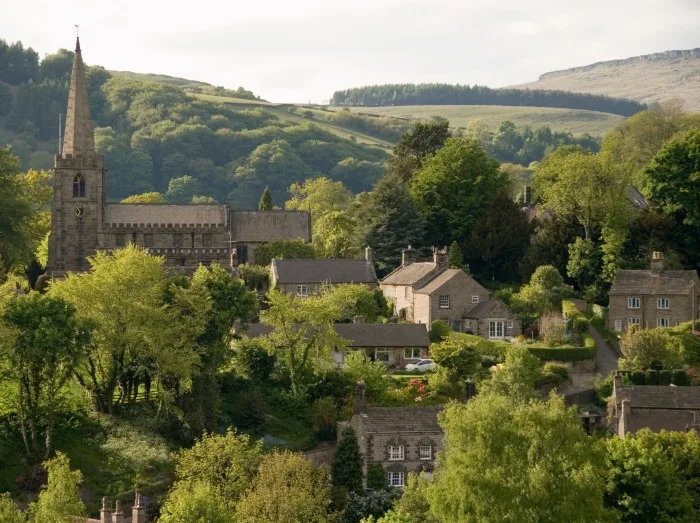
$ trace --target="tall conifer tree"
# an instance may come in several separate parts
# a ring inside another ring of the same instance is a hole
[[[268,185],[266,187],[262,194],[259,204],[259,211],[271,211],[274,207],[272,199],[271,192]]]
[[[363,477],[362,464],[362,458],[354,429],[348,425],[343,432],[342,436],[335,453],[331,471],[332,483],[334,487],[344,487],[349,492],[361,493],[363,487],[362,483]]]

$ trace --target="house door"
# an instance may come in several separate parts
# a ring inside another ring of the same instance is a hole
[[[490,320],[489,323],[489,338],[504,338],[504,320]]]

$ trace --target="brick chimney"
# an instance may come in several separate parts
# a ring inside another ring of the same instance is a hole
[[[100,510],[100,523],[113,523],[112,516],[112,510],[107,507],[107,498],[103,496],[102,501],[102,507]]]
[[[144,504],[142,504],[142,498],[140,492],[137,490],[135,494],[135,500],[134,505],[132,508],[132,523],[146,523],[146,508]]]
[[[441,250],[434,249],[433,255],[433,259],[437,272],[441,272],[448,269],[449,264],[448,259],[447,249],[446,247]]]
[[[367,262],[373,262],[373,251],[371,247],[367,246],[365,250],[365,258]]]
[[[365,392],[366,388],[365,383],[361,381],[356,383],[355,388],[354,406],[353,413],[355,414],[366,413],[366,403]]]
[[[417,255],[416,250],[411,247],[409,244],[407,248],[402,250],[402,266],[406,266],[416,260]]]
[[[655,250],[652,254],[650,267],[653,274],[660,274],[663,270],[663,254]]]

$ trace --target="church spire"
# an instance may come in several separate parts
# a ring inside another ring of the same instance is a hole
[[[85,66],[83,62],[79,38],[77,38],[72,70],[63,144],[63,155],[84,155],[95,154],[95,150],[89,103],[85,73]]]

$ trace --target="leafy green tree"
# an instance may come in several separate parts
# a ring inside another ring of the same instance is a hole
[[[365,321],[370,322],[375,322],[380,315],[386,315],[386,310],[381,310],[377,292],[361,284],[344,284],[325,287],[322,295],[327,301],[339,310],[339,322],[352,322],[355,317],[362,316]]]
[[[569,245],[569,259],[567,265],[567,275],[574,280],[578,289],[583,292],[585,298],[590,301],[596,303],[600,303],[605,300],[608,288],[605,285],[602,274],[603,268],[603,258],[601,249],[590,239],[577,238],[573,243]]]
[[[185,203],[191,200],[194,195],[198,193],[198,182],[193,177],[186,175],[181,177],[170,179],[168,186],[168,190],[166,194],[167,199],[175,203]]]
[[[401,262],[401,251],[409,246],[419,247],[423,245],[425,236],[425,222],[413,201],[405,184],[390,177],[385,177],[377,183],[368,197],[357,212],[357,216],[361,217],[359,228],[360,246],[368,246],[372,248],[377,272],[380,278],[399,266]]]
[[[450,404],[439,418],[445,434],[445,444],[438,456],[438,462],[428,492],[431,510],[442,522],[482,521],[533,521],[554,523],[569,520],[581,522],[598,522],[612,520],[603,505],[605,483],[603,477],[603,454],[582,429],[577,410],[566,408],[563,398],[553,396],[547,401],[514,402],[507,396],[482,392],[465,404]]]
[[[565,284],[563,278],[556,268],[550,265],[545,265],[537,268],[532,275],[528,284],[524,285],[513,299],[512,305],[527,312],[536,313],[542,313],[548,311],[556,311],[561,310],[561,301],[566,298],[573,296],[573,290],[570,286]]]
[[[70,523],[73,516],[84,516],[86,511],[84,505],[80,499],[79,487],[82,481],[82,475],[79,470],[71,471],[69,460],[63,453],[57,452],[56,457],[43,463],[43,467],[48,471],[48,481],[40,493],[36,502],[31,503],[29,509],[31,523]]]
[[[124,199],[119,203],[126,204],[166,204],[168,203],[163,194],[156,192],[148,192],[146,193],[133,195]]]
[[[356,235],[357,221],[345,212],[334,211],[325,214],[317,218],[313,226],[313,244],[317,254],[323,258],[337,259],[338,258],[355,258],[362,252],[356,241]]]
[[[13,95],[8,85],[0,80],[0,117],[6,116],[11,110],[13,105]]]
[[[255,260],[256,264],[265,266],[270,264],[272,258],[281,259],[312,259],[316,258],[316,254],[312,245],[303,241],[302,239],[294,240],[288,240],[281,239],[275,240],[259,246],[255,249]]]
[[[145,152],[137,150],[132,150],[128,140],[128,135],[122,134],[117,135],[111,127],[95,129],[94,135],[96,152],[105,155],[106,166],[110,175],[106,176],[107,193],[110,197],[123,198],[133,194],[146,193],[153,190],[153,161],[150,155]]]
[[[417,520],[414,519],[409,515],[399,511],[390,510],[378,519],[371,515],[366,518],[362,519],[360,523],[412,523]]]
[[[431,357],[436,364],[446,370],[448,374],[447,376],[449,383],[454,383],[463,384],[466,379],[475,377],[481,368],[481,357],[474,343],[464,342],[459,339],[447,337],[444,341],[431,345],[430,352]]]
[[[228,502],[212,484],[204,482],[196,482],[190,485],[174,487],[168,495],[161,510],[161,514],[158,520],[161,523],[235,523],[235,512]]]
[[[533,177],[534,186],[541,198],[542,207],[550,210],[563,217],[574,216],[584,229],[585,239],[592,239],[595,231],[599,230],[607,220],[614,218],[618,221],[626,221],[627,207],[627,181],[618,177],[618,171],[603,157],[589,153],[575,147],[561,147],[538,164]]]
[[[414,124],[412,128],[401,136],[394,148],[394,156],[398,158],[409,158],[415,168],[420,168],[427,157],[432,155],[443,146],[449,138],[449,121],[442,121],[440,122],[421,122]]]
[[[30,202],[26,199],[18,178],[20,164],[17,158],[12,155],[10,147],[0,148],[0,199],[3,210],[0,214],[0,258],[9,268],[26,257],[26,253],[31,250],[29,236],[26,225],[32,219],[32,210]]]
[[[285,207],[290,210],[310,211],[313,221],[326,214],[335,211],[346,212],[350,207],[353,200],[353,194],[340,182],[331,180],[325,177],[308,179],[302,184],[293,184],[289,187],[290,199],[286,202]]]
[[[400,489],[394,488],[389,488],[364,494],[350,493],[348,496],[347,505],[343,514],[342,523],[359,523],[366,518],[381,518],[390,510],[400,495]]]
[[[386,373],[386,368],[381,362],[371,361],[364,351],[357,350],[347,353],[342,371],[349,376],[354,383],[363,382],[366,388],[365,391],[366,398],[370,401],[377,401],[385,394],[388,388],[388,381]]]
[[[4,493],[0,495],[0,520],[4,523],[26,523],[25,513],[21,512],[8,493]]]
[[[44,436],[44,459],[48,458],[53,449],[53,435],[57,416],[64,394],[64,386],[73,375],[75,367],[85,354],[90,337],[89,325],[77,318],[75,307],[61,299],[33,292],[26,296],[18,297],[8,303],[0,318],[3,323],[11,329],[11,335],[5,336],[0,344],[3,349],[0,359],[6,362],[13,384],[17,389],[17,411],[26,451],[30,457],[38,450],[38,438],[43,428]]]
[[[331,478],[333,486],[337,488],[342,487],[348,492],[352,492],[361,493],[363,488],[363,461],[356,435],[354,429],[349,426],[344,429],[341,439],[336,448],[331,469]]]
[[[272,453],[265,456],[251,487],[239,502],[236,508],[236,523],[276,523],[282,521],[302,521],[310,523],[326,523],[329,519],[328,508],[330,501],[330,484],[327,473],[324,469],[317,467],[306,459],[302,455],[285,451]]]
[[[131,245],[110,255],[100,252],[89,258],[91,268],[90,272],[69,274],[64,281],[52,283],[49,295],[65,299],[75,306],[79,316],[90,321],[93,326],[93,342],[87,355],[76,368],[76,376],[79,382],[90,394],[98,411],[112,414],[114,407],[129,400],[123,386],[133,367],[149,368],[149,376],[160,381],[159,402],[169,401],[171,396],[165,387],[168,380],[189,379],[200,362],[196,340],[204,331],[211,304],[206,295],[192,293],[187,289],[173,288],[170,305],[163,302],[166,285],[162,258],[150,256],[141,248]]]
[[[518,270],[518,261],[522,259],[528,247],[531,228],[526,216],[514,201],[506,190],[500,190],[495,197],[476,222],[469,241],[469,261],[472,272],[484,275],[493,280],[510,281],[517,278]]]
[[[631,326],[623,335],[620,341],[620,348],[626,360],[620,364],[631,370],[644,370],[658,365],[666,369],[674,369],[683,366],[684,358],[682,347],[677,344],[671,343],[671,337],[664,328],[649,329],[641,329]]]
[[[261,211],[270,211],[274,209],[271,192],[270,191],[269,186],[266,186],[262,194],[260,201],[257,208]]]
[[[262,441],[253,441],[250,436],[228,429],[225,435],[209,434],[205,433],[192,448],[183,450],[178,456],[175,470],[177,491],[194,493],[201,485],[205,485],[207,490],[214,491],[218,497],[224,501],[224,505],[231,510],[250,487],[263,457]]]
[[[653,433],[648,429],[643,429],[635,434],[624,438],[607,438],[604,442],[607,452],[605,501],[608,506],[617,510],[623,522],[650,522],[667,521],[690,522],[698,520],[700,503],[698,485],[700,474],[700,440],[694,431]]]
[[[42,82],[46,80],[64,83],[70,80],[74,53],[66,49],[59,49],[57,53],[51,54],[44,57],[41,62],[39,69],[39,74]]]
[[[410,191],[418,209],[425,219],[428,236],[436,245],[448,245],[455,241],[465,243],[469,238],[478,219],[500,190],[507,186],[507,177],[499,172],[497,162],[490,160],[476,142],[464,139],[451,138],[432,156],[428,158],[411,180]]]
[[[449,268],[456,269],[464,269],[464,262],[462,252],[457,242],[453,241],[449,248],[448,254],[448,258]]]
[[[584,231],[576,219],[572,217],[563,218],[555,215],[550,218],[538,219],[534,221],[535,228],[530,240],[530,244],[521,264],[521,273],[525,279],[529,279],[538,266],[550,265],[556,268],[560,274],[566,274],[569,254],[569,245],[584,235]]]
[[[197,195],[193,196],[190,203],[199,205],[206,204],[216,204],[218,203],[214,198],[209,196],[204,196]]]
[[[438,519],[430,512],[430,503],[428,499],[428,493],[429,481],[424,472],[419,473],[421,474],[409,473],[406,484],[403,490],[401,498],[395,503],[394,508],[398,515],[404,516],[408,516],[407,521],[411,522],[418,521],[425,523],[439,523]],[[385,514],[384,518],[388,517]]]
[[[687,225],[700,226],[700,156],[700,128],[696,128],[669,142],[656,154],[646,168],[645,173],[647,180],[646,190],[654,208],[670,216],[677,216],[679,221]]]
[[[537,380],[541,375],[539,359],[521,347],[508,347],[506,351],[505,362],[497,366],[490,379],[480,383],[480,393],[487,394],[491,393],[507,397],[512,401],[521,402],[526,402],[535,396],[535,385]]]
[[[333,349],[342,350],[345,346],[344,340],[340,338],[332,325],[339,315],[338,308],[320,297],[301,298],[290,296],[273,288],[267,295],[269,309],[261,313],[261,322],[273,328],[272,332],[260,338],[270,351],[276,355],[278,364],[282,366],[284,372],[289,379],[292,395],[299,396],[303,394],[312,375],[327,369],[332,365],[331,361]]]

